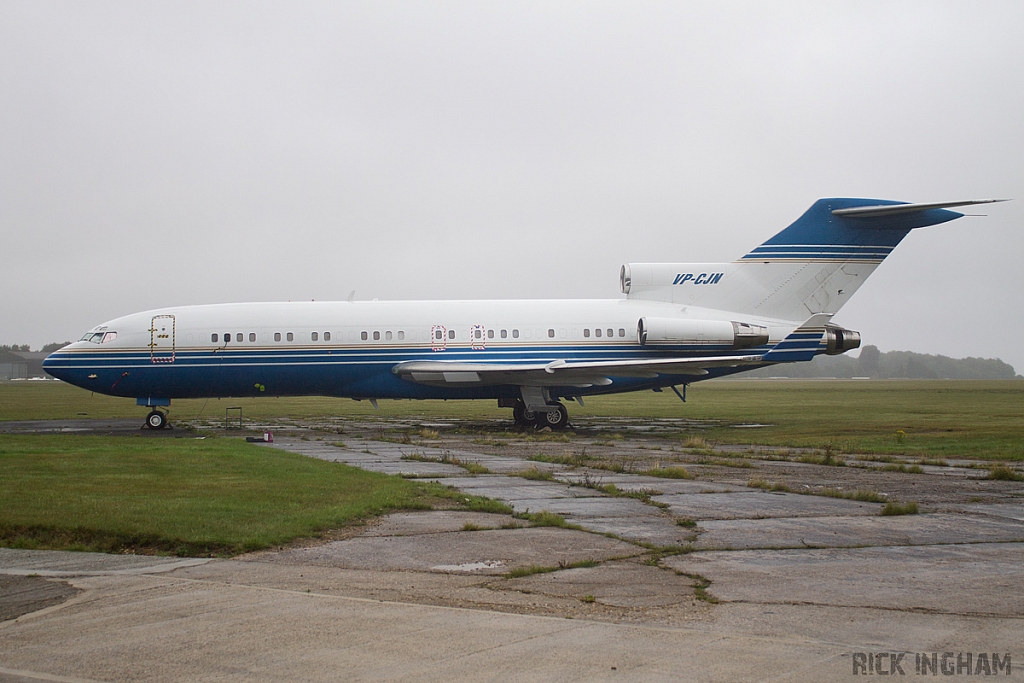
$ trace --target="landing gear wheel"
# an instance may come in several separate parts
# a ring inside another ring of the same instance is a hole
[[[166,414],[156,410],[153,410],[146,418],[146,427],[153,430],[159,430],[164,428],[167,423],[166,418]]]
[[[525,404],[519,400],[513,408],[513,416],[515,424],[518,426],[526,427],[533,426],[537,423],[538,415],[536,412],[527,410]]]
[[[568,413],[566,408],[560,403],[550,405],[548,411],[544,412],[538,411],[536,421],[538,428],[549,427],[553,430],[559,430],[564,428],[568,422]]]

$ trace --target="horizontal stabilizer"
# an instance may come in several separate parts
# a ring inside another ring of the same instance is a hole
[[[954,207],[993,203],[1008,201],[1003,199],[984,199],[980,200],[971,200],[944,202],[894,204],[841,208],[830,211],[832,215],[854,218],[870,218],[894,215]]]

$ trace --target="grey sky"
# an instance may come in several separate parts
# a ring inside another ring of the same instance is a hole
[[[561,3],[545,2],[113,3],[0,2],[0,343],[42,343],[74,338],[107,318],[164,305],[254,300],[343,299],[354,289],[360,299],[615,297],[623,261],[731,261],[784,227],[821,196],[860,196],[916,201],[1010,196],[1018,201],[968,211],[989,214],[913,232],[835,319],[881,348],[1002,358],[1024,372],[1024,272],[1019,264],[1024,243],[1024,4],[1016,2],[907,3]]]

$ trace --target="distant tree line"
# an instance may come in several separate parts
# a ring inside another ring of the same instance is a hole
[[[0,345],[0,351],[19,352],[31,352],[30,346],[28,344]],[[59,349],[71,343],[69,340],[65,342],[55,342],[44,345],[38,352],[50,353]]]
[[[874,379],[974,379],[978,380],[997,379],[1013,379],[1018,376],[1012,366],[998,359],[987,359],[971,357],[961,359],[904,351],[880,352],[876,346],[868,345],[862,349],[859,357],[855,358],[844,355],[834,356],[819,355],[809,362],[781,364],[759,369],[744,374],[749,377],[834,378],[868,377]]]
[[[909,379],[1012,379],[1019,377],[1012,366],[998,359],[987,359],[971,357],[961,359],[904,351],[880,352],[876,346],[868,345],[862,349],[859,357],[818,355],[811,362],[780,364],[744,373],[747,377],[839,378],[868,377],[874,379],[904,378]],[[21,352],[31,352],[28,344],[16,345],[0,345],[0,351]],[[50,353],[72,343],[67,341],[46,344],[38,351]]]

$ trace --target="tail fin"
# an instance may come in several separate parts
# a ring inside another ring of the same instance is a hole
[[[964,215],[944,208],[992,202],[1001,200],[978,200],[921,204],[910,204],[885,200],[846,198],[819,199],[795,222],[735,262],[728,264],[630,264],[622,269],[623,290],[632,298],[651,299],[743,313],[762,318],[802,321],[816,314],[835,314],[883,260],[912,229],[951,221]]]

